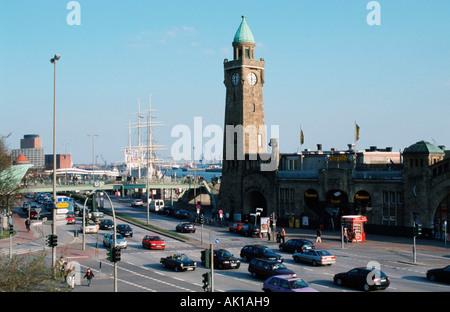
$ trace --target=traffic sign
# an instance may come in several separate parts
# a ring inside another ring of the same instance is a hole
[[[69,207],[69,203],[67,202],[58,202],[57,204],[57,208],[67,208]]]
[[[216,238],[215,240],[215,244],[219,244],[220,242],[219,238]]]
[[[65,196],[57,196],[57,201],[58,203],[67,202],[69,201],[69,198]]]

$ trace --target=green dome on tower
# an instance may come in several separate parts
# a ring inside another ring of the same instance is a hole
[[[252,33],[247,23],[246,24],[245,16],[242,16],[242,21],[235,35],[233,42],[238,43],[238,42],[242,42],[255,43],[255,41]]]

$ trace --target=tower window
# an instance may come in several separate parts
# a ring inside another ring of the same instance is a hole
[[[245,56],[246,58],[250,58],[250,50],[249,49],[245,49]]]
[[[252,104],[252,112],[255,112],[256,111],[256,107],[255,104]]]

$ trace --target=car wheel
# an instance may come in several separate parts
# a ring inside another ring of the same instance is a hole
[[[335,284],[339,286],[342,286],[343,284],[343,282],[341,278],[338,278],[335,280]]]
[[[367,292],[370,291],[370,287],[366,282],[363,286],[363,290]]]
[[[296,256],[293,257],[294,262],[299,262],[299,258]]]
[[[434,282],[435,280],[436,282],[436,278],[434,274],[429,274],[427,277],[427,279]]]
[[[174,272],[179,272],[180,270],[181,269],[177,266],[175,266],[174,270],[176,271]]]
[[[317,264],[316,260],[313,260],[312,262],[312,266],[317,266]]]
[[[254,278],[256,278],[257,274],[255,272],[251,272],[251,276]]]

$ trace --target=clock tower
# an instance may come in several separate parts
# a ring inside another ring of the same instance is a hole
[[[226,89],[225,108],[223,159],[222,176],[217,208],[225,213],[229,213],[230,217],[236,221],[243,220],[256,211],[265,216],[269,215],[266,207],[272,206],[272,198],[267,200],[267,194],[273,194],[273,171],[263,172],[260,167],[267,158],[266,146],[267,146],[264,116],[263,95],[263,87],[265,82],[264,67],[264,59],[255,60],[255,41],[244,15],[232,42],[233,50],[233,60],[224,59],[224,84]]]
[[[245,154],[249,154],[266,153],[266,148],[265,127],[263,102],[264,68],[264,59],[255,60],[255,40],[248,26],[244,16],[242,16],[242,21],[235,35],[233,42],[233,61],[224,60],[224,82],[226,89],[225,124],[224,151],[224,160],[243,160]]]

